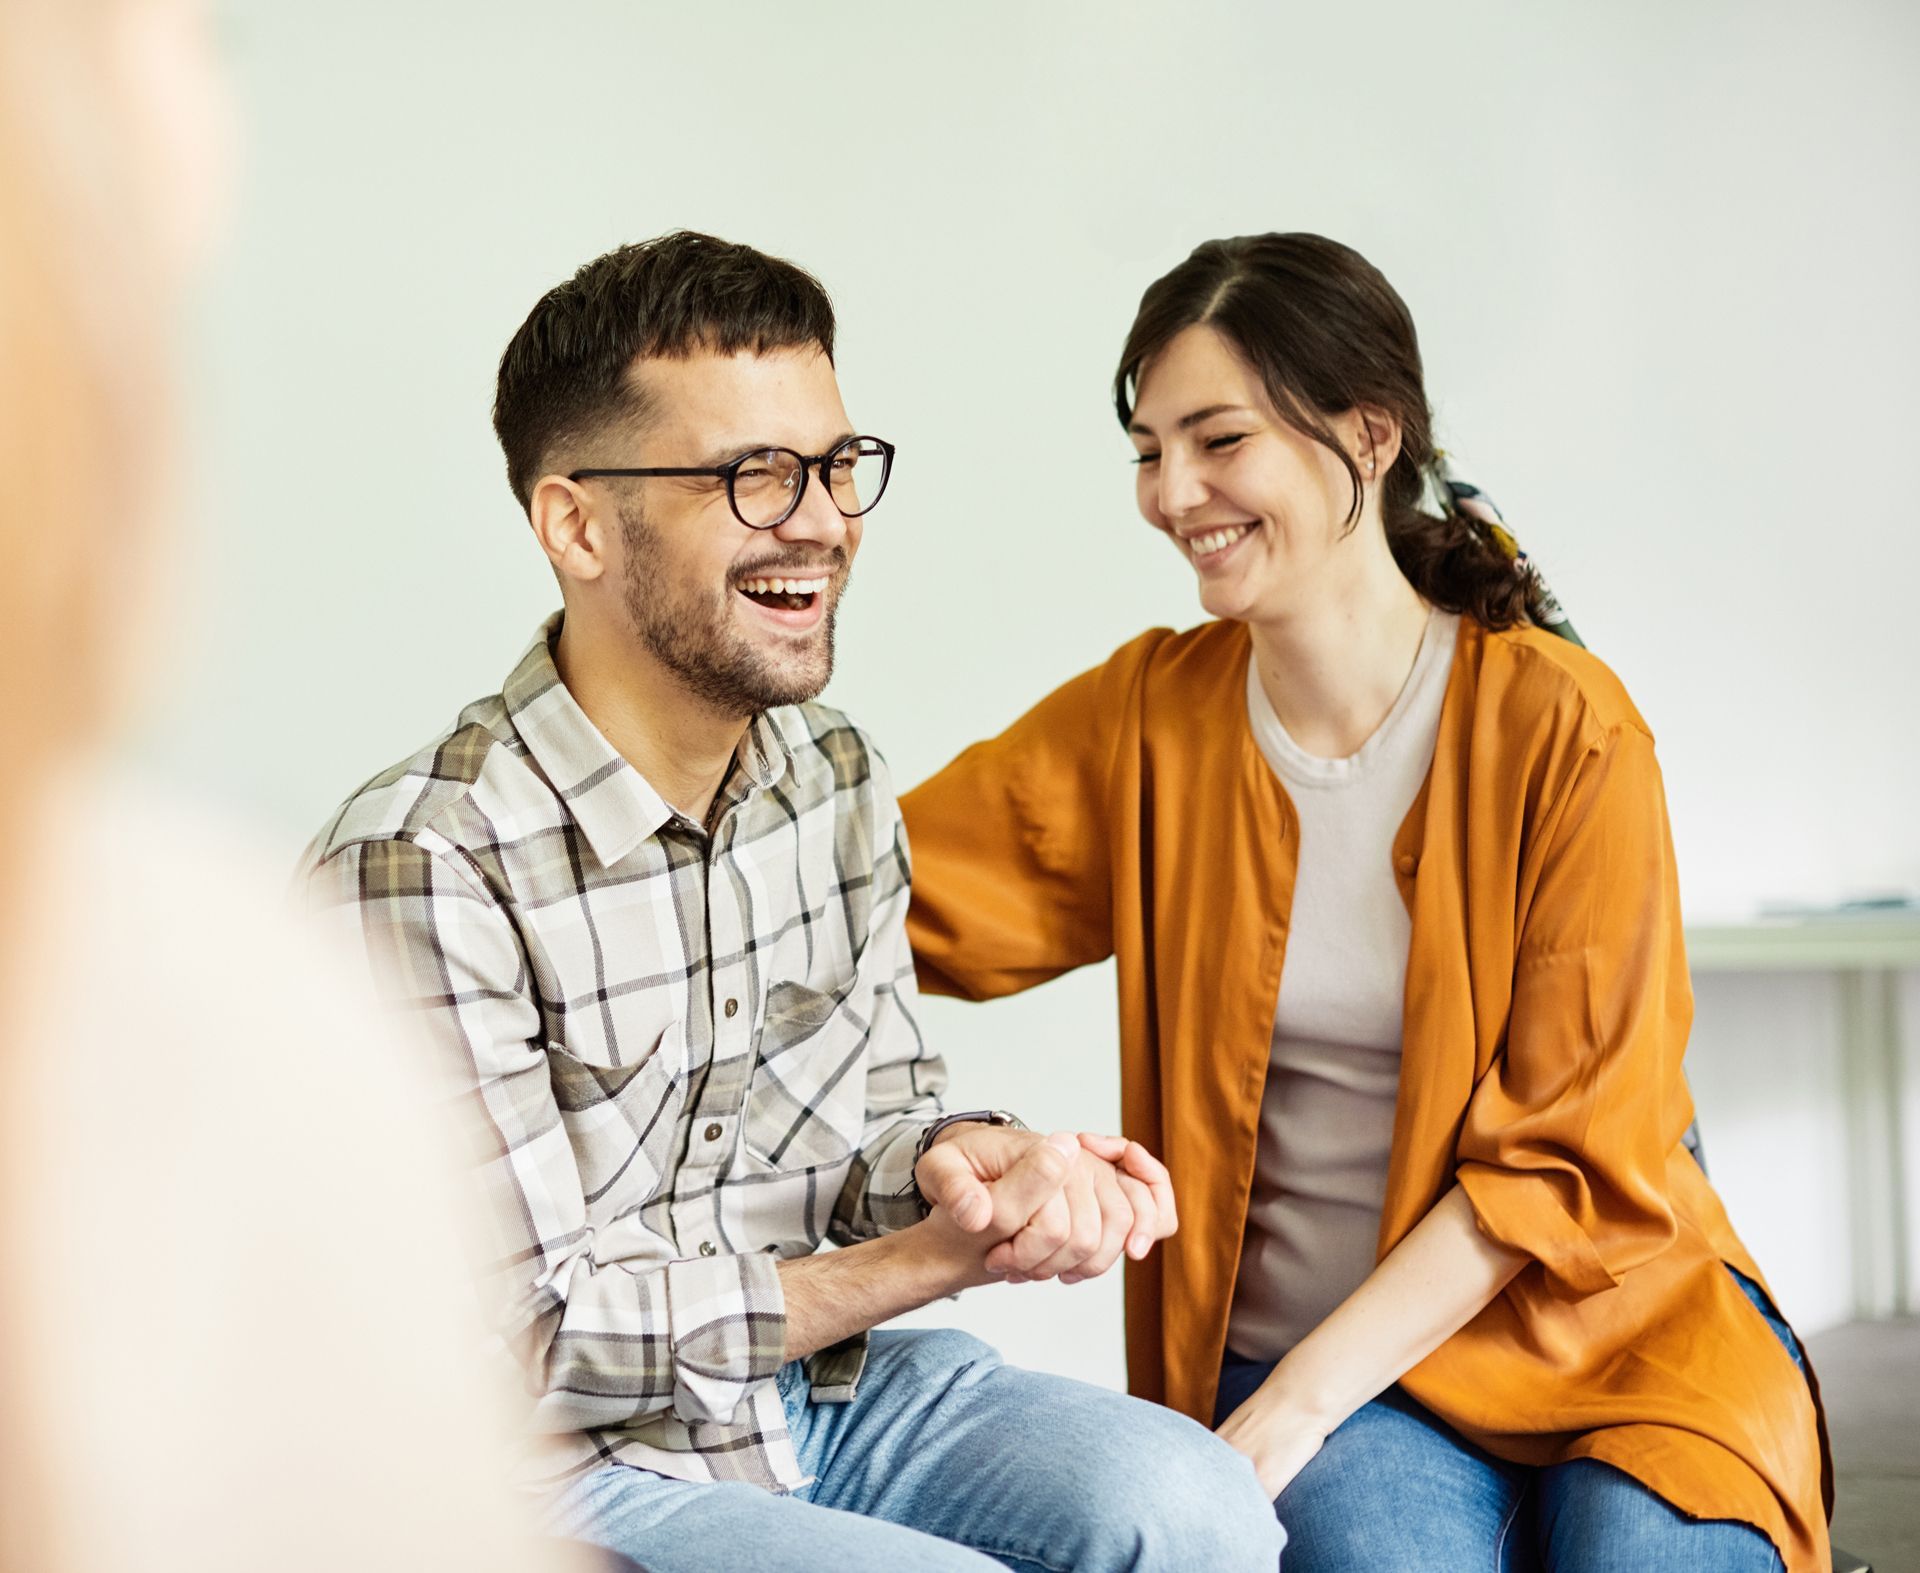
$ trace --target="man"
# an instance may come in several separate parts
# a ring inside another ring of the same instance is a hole
[[[1058,1378],[1013,1370],[964,1334],[866,1332],[897,1313],[994,1278],[1089,1277],[1173,1229],[1165,1169],[1117,1138],[1038,1137],[998,1113],[939,1117],[944,1071],[914,1025],[906,847],[884,766],[856,727],[812,700],[830,676],[835,611],[893,452],[851,425],[836,386],[831,305],[810,275],[751,249],[684,232],[602,256],[540,301],[502,357],[494,418],[513,488],[559,581],[564,601],[498,694],[468,707],[447,736],[356,792],[308,852],[315,902],[351,918],[385,992],[426,1024],[470,1123],[480,1178],[499,1223],[486,1272],[493,1305],[527,1372],[551,1525],[662,1570],[953,1568],[1273,1568],[1280,1537],[1248,1465],[1204,1430],[1165,1410]]]

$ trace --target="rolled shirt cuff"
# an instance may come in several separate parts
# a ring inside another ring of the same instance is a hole
[[[685,1423],[730,1424],[750,1388],[778,1373],[785,1342],[785,1307],[776,1259],[768,1253],[757,1252],[674,1261],[665,1268],[674,1377],[673,1414]]]
[[[914,1177],[922,1136],[934,1121],[902,1121],[861,1155],[866,1171],[862,1183],[864,1191],[864,1210],[875,1234],[888,1234],[921,1222],[928,1212]]]

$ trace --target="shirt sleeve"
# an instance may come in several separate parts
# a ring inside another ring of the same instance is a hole
[[[1059,687],[999,736],[971,747],[902,799],[917,872],[908,927],[921,985],[930,992],[983,1000],[1015,993],[1112,954],[1114,895],[1109,802],[1117,752],[1124,742],[1147,660],[1165,633],[1157,629],[1124,647],[1108,661]]]
[[[1666,807],[1652,740],[1640,729],[1621,726],[1589,746],[1540,820],[1522,875],[1516,963],[1507,1044],[1468,1103],[1458,1149],[1458,1177],[1486,1235],[1541,1262],[1554,1294],[1575,1300],[1605,1289],[1671,1244],[1676,1228],[1667,1188],[1667,1163],[1692,1114],[1680,1067],[1692,1008]]]
[[[479,1270],[488,1313],[519,1357],[535,1400],[535,1428],[554,1432],[624,1426],[664,1410],[687,1422],[728,1423],[750,1387],[777,1372],[784,1344],[784,1303],[775,1263],[766,1252],[669,1261],[608,1256],[588,1220],[583,1188],[552,1086],[541,1019],[525,954],[509,919],[456,848],[390,838],[349,844],[308,871],[308,905],[327,922],[344,926],[366,956],[380,998],[423,1028],[446,1100],[453,1104],[492,1231]]]
[[[917,990],[906,924],[912,877],[906,835],[885,762],[869,747],[874,833],[872,845],[873,899],[863,970],[873,969],[872,1016],[869,1027],[864,1124],[860,1146],[838,1198],[829,1234],[840,1245],[871,1238],[917,1223],[924,1214],[914,1176],[914,1158],[922,1132],[941,1114],[941,1097],[948,1080],[944,1061],[927,1047],[916,1018]]]

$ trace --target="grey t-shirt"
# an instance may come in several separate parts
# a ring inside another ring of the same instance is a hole
[[[1373,1269],[1391,1144],[1399,1071],[1410,922],[1392,868],[1391,845],[1430,768],[1459,626],[1458,615],[1432,612],[1409,678],[1385,719],[1357,753],[1339,760],[1306,754],[1284,730],[1250,661],[1247,698],[1253,735],[1298,810],[1300,854],[1261,1119],[1258,1158],[1227,1339],[1233,1351],[1255,1358],[1278,1358],[1335,1309]]]

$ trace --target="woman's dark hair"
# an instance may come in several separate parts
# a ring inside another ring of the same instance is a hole
[[[1359,520],[1364,495],[1359,468],[1329,426],[1329,419],[1363,404],[1397,417],[1401,428],[1401,450],[1381,482],[1382,515],[1389,547],[1402,572],[1425,599],[1446,611],[1464,613],[1492,630],[1544,619],[1544,591],[1533,569],[1510,558],[1478,522],[1453,510],[1451,495],[1435,480],[1444,513],[1427,512],[1422,506],[1437,459],[1415,327],[1405,304],[1379,271],[1349,247],[1311,233],[1288,233],[1208,241],[1146,290],[1125,344],[1113,388],[1122,427],[1130,424],[1141,371],[1182,330],[1203,323],[1220,333],[1256,371],[1279,416],[1335,453],[1350,476],[1354,493],[1347,528]]]

